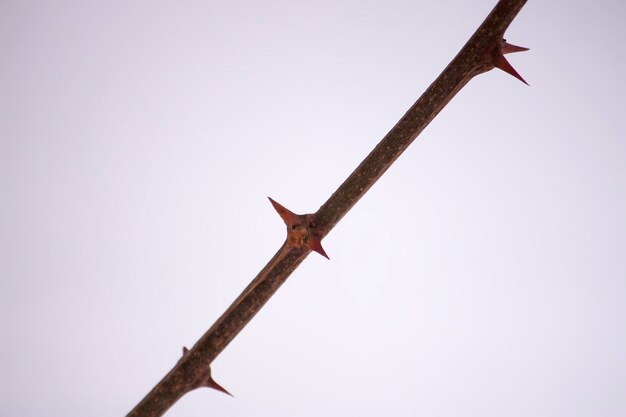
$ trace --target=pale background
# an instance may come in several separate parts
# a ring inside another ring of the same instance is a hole
[[[316,210],[445,67],[493,7],[497,0],[295,2],[283,1],[0,1],[0,416],[13,417],[121,416],[128,412],[178,360],[182,345],[192,345],[227,307],[283,242],[285,228],[266,200],[269,195],[298,213]],[[234,399],[210,390],[193,391],[170,410],[168,416],[626,416],[626,208],[625,77],[626,5],[623,1],[530,1],[512,24],[506,38],[532,51],[508,57],[532,87],[495,70],[472,81],[323,242],[332,262],[313,253],[213,365],[215,379],[236,395]]]

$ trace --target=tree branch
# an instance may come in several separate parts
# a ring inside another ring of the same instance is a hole
[[[273,206],[287,225],[287,239],[280,249],[234,302],[188,352],[185,347],[183,357],[128,415],[128,417],[151,417],[160,416],[185,394],[191,390],[203,386],[221,389],[211,378],[210,364],[254,316],[307,256],[312,250],[326,256],[320,242],[353,206],[383,174],[446,105],[474,76],[497,67],[525,82],[506,60],[503,54],[527,50],[507,43],[503,39],[503,34],[527,0],[500,0],[486,19],[452,61],[417,101],[354,171],[314,214],[296,215],[271,199]]]

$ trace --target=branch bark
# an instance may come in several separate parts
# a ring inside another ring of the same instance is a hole
[[[219,387],[211,378],[210,364],[254,316],[307,256],[313,250],[325,255],[320,242],[353,206],[371,187],[458,92],[475,76],[497,67],[524,81],[503,57],[505,53],[526,50],[506,43],[503,39],[504,32],[527,0],[500,0],[485,20],[456,56],[433,83],[346,180],[337,189],[315,214],[296,215],[272,200],[270,200],[287,225],[287,239],[275,255],[224,313],[198,341],[177,363],[128,415],[128,417],[149,417],[160,416],[187,392],[200,386]]]

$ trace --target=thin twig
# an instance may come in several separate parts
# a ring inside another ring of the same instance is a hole
[[[195,388],[205,386],[223,390],[211,377],[210,364],[256,314],[312,250],[326,256],[320,242],[353,206],[358,201],[445,106],[474,76],[497,67],[525,82],[504,58],[504,54],[527,49],[505,43],[503,34],[527,0],[500,0],[486,19],[448,66],[384,138],[320,208],[315,214],[296,215],[271,199],[272,204],[287,225],[287,239],[275,255],[227,310],[190,350],[184,349],[183,356],[172,369],[127,416],[132,417],[151,417],[160,416],[185,394]]]

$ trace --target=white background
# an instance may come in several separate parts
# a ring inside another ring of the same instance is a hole
[[[295,2],[125,1],[1,1],[0,10],[0,415],[10,417],[118,416],[126,414],[178,360],[182,345],[192,346],[282,244],[285,228],[265,197],[271,196],[295,212],[315,211],[446,66],[494,6],[496,0]],[[213,365],[214,378],[234,394],[235,399],[207,389],[191,392],[170,410],[169,416],[626,416],[626,282],[625,3],[621,1],[559,1],[529,1],[507,32],[507,40],[532,50],[507,56],[531,87],[498,70],[479,76],[464,89],[323,242],[331,262],[313,253]]]

